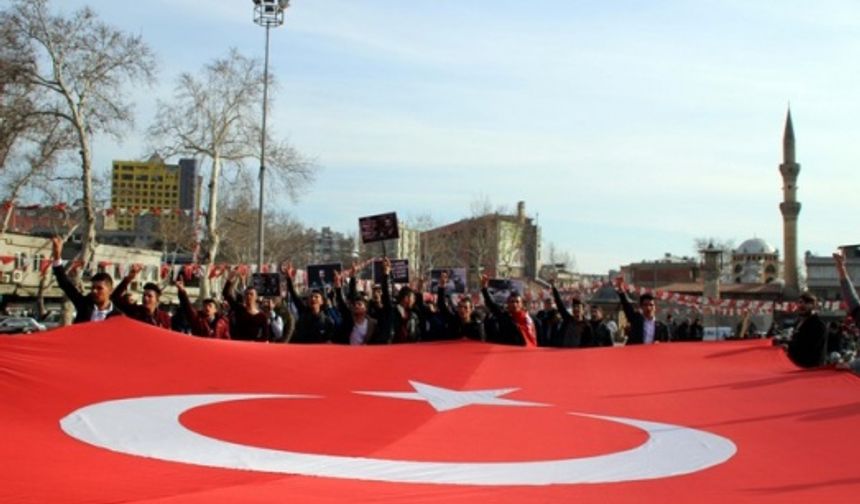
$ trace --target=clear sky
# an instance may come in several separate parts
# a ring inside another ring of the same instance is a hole
[[[271,68],[279,84],[269,125],[320,166],[319,178],[298,203],[272,200],[309,226],[354,232],[359,216],[395,210],[404,219],[428,213],[440,224],[469,216],[471,202],[482,198],[513,208],[520,199],[542,228],[543,241],[575,255],[581,272],[600,273],[633,261],[658,259],[665,253],[692,255],[695,237],[713,237],[736,242],[759,236],[782,250],[781,183],[778,169],[786,111],[791,104],[801,168],[798,197],[803,205],[799,222],[799,250],[828,255],[839,244],[860,242],[858,182],[860,123],[860,14],[855,1],[745,0],[658,1],[538,0],[292,0],[284,26],[272,31]],[[152,89],[136,89],[137,125],[121,146],[103,140],[96,142],[95,162],[107,169],[112,159],[146,157],[143,133],[152,117],[156,97],[168,98],[179,72],[196,70],[233,47],[250,56],[263,57],[264,30],[252,22],[253,2],[237,0],[63,0],[54,3],[65,11],[88,4],[109,24],[144,36],[160,59],[159,83]]]

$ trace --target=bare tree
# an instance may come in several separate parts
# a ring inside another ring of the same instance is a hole
[[[166,155],[184,154],[206,159],[211,162],[211,171],[209,175],[206,235],[207,256],[210,266],[218,255],[222,240],[219,216],[219,191],[225,165],[241,171],[243,163],[259,158],[261,110],[264,76],[259,60],[245,57],[232,48],[228,55],[207,65],[198,74],[184,73],[180,76],[171,102],[159,102],[156,120],[149,130],[152,142]],[[267,168],[271,173],[269,190],[295,198],[300,187],[313,179],[313,164],[302,157],[283,140],[267,140]],[[246,224],[250,230],[256,222],[256,217]],[[245,178],[249,178],[250,173],[244,172]]]
[[[577,268],[575,255],[567,250],[562,250],[553,242],[548,242],[546,249],[546,263],[555,269],[557,265],[563,265],[563,268],[567,271],[575,272]]]
[[[11,24],[3,22],[0,26],[0,166],[6,168],[6,161],[14,146],[22,136],[33,128],[33,99],[32,94],[33,86],[28,83],[26,76],[28,69],[35,65],[34,57],[28,46],[19,34],[13,30]]]
[[[123,128],[133,123],[132,108],[125,98],[124,83],[150,83],[154,80],[155,62],[152,53],[140,36],[128,35],[100,21],[95,13],[89,8],[78,10],[69,17],[49,13],[49,0],[16,0],[10,9],[2,13],[0,22],[27,44],[26,48],[34,55],[33,65],[28,65],[22,78],[25,83],[35,88],[33,107],[35,114],[48,117],[65,125],[70,144],[80,155],[80,178],[84,213],[83,250],[85,260],[90,260],[94,254],[96,241],[96,218],[93,199],[92,136],[98,133],[107,133],[119,139]]]
[[[14,203],[28,190],[42,201],[54,199],[49,196],[50,181],[54,174],[56,163],[60,154],[72,147],[67,125],[52,118],[39,114],[35,104],[37,88],[28,77],[36,65],[33,49],[24,37],[11,23],[3,22],[0,26],[0,168],[0,201],[8,201],[0,225],[0,237],[7,230],[14,211]]]
[[[225,262],[235,264],[245,264],[256,263],[256,233],[257,209],[252,193],[247,186],[251,181],[245,180],[236,185],[230,184],[223,193],[219,206],[220,221],[219,230],[224,241],[215,262]],[[312,251],[313,242],[311,232],[285,212],[271,211],[265,214],[265,233],[269,238],[265,244],[265,256],[271,258],[273,262],[278,262],[282,259],[294,259],[297,266],[301,266]]]

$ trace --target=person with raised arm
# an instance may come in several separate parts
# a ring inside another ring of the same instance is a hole
[[[651,294],[642,294],[639,299],[639,312],[634,309],[627,295],[626,288],[623,278],[619,277],[615,279],[616,291],[619,297],[623,311],[630,325],[630,333],[626,344],[651,344],[657,342],[668,342],[670,339],[668,327],[656,318],[656,301]]]
[[[57,281],[58,285],[74,306],[76,310],[74,323],[95,322],[103,321],[107,318],[123,314],[113,304],[110,297],[113,289],[113,279],[109,274],[102,272],[93,275],[89,294],[85,295],[80,292],[69,279],[63,266],[61,257],[63,245],[63,240],[58,237],[53,237],[52,242],[53,273]]]
[[[128,273],[112,292],[111,301],[117,308],[127,316],[138,321],[166,329],[171,329],[171,315],[159,307],[161,292],[160,286],[152,282],[147,282],[143,287],[142,305],[129,302],[129,298],[125,295],[130,284],[139,274],[143,267],[139,264],[133,264],[129,269]]]
[[[486,338],[483,322],[474,311],[474,307],[470,298],[465,295],[460,297],[456,305],[456,313],[451,307],[450,298],[446,291],[449,278],[448,270],[443,270],[440,274],[440,278],[437,288],[436,304],[438,313],[444,322],[445,328],[444,334],[445,339],[468,339],[485,342]]]
[[[422,322],[415,308],[415,294],[412,288],[404,285],[398,292],[396,298],[396,306],[392,301],[390,291],[391,262],[386,256],[383,260],[382,297],[383,308],[381,338],[385,338],[387,343],[405,343],[416,342],[421,339],[421,328]]]
[[[339,272],[335,272],[334,285],[335,302],[341,316],[342,322],[336,329],[333,341],[337,343],[353,345],[365,345],[377,340],[376,336],[378,325],[378,321],[368,315],[366,298],[356,293],[351,295],[349,300],[345,299],[343,291],[343,275]],[[354,292],[354,283],[355,267],[347,271],[350,278],[350,292]]]
[[[557,288],[556,289],[554,278],[550,282],[553,298],[560,314],[562,318],[561,326],[556,331],[552,333],[549,346],[567,348],[574,348],[596,346],[594,340],[592,329],[588,322],[585,320],[584,311],[584,306],[580,299],[574,296],[570,297],[571,307],[570,313],[566,308],[564,302]]]
[[[269,322],[266,314],[258,307],[258,294],[254,286],[246,286],[241,303],[237,298],[234,291],[236,280],[239,275],[238,268],[229,272],[228,276],[223,289],[222,295],[229,305],[233,315],[234,322],[231,332],[232,339],[248,341],[267,342],[270,338]]]
[[[303,301],[296,291],[293,282],[296,271],[291,262],[287,262],[281,267],[286,274],[286,282],[291,301],[295,307],[298,315],[293,335],[289,343],[325,343],[331,341],[335,334],[335,327],[333,321],[325,314],[323,293],[318,290],[312,290],[307,298],[307,302]]]
[[[179,300],[180,309],[184,314],[190,326],[192,335],[202,337],[206,337],[220,339],[231,339],[229,322],[226,317],[218,312],[218,305],[214,299],[209,298],[202,300],[202,309],[198,311],[194,309],[190,302],[182,278],[177,278],[174,283],[176,287]]]
[[[833,254],[841,289],[842,299],[846,304],[847,308],[847,312],[852,318],[856,325],[860,326],[860,298],[849,276],[845,262],[846,258],[844,248],[838,252]]]
[[[537,334],[534,322],[524,307],[522,295],[515,291],[511,292],[507,299],[505,311],[494,302],[489,292],[489,276],[482,273],[481,278],[482,294],[485,305],[495,319],[498,325],[498,329],[493,338],[493,342],[524,346],[531,348],[537,348]]]

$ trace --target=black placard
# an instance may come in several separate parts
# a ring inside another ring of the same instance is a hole
[[[389,213],[359,218],[359,227],[362,243],[369,243],[399,238],[399,230],[396,212]]]
[[[408,259],[390,259],[391,265],[391,282],[396,283],[409,283],[409,266]],[[381,284],[384,273],[383,264],[383,260],[377,260],[373,262],[373,276],[375,284]]]
[[[342,272],[342,263],[327,263],[329,264],[307,265],[307,284],[309,288],[322,290],[326,288],[329,288],[334,284],[335,272]]]
[[[281,296],[281,277],[280,273],[252,273],[251,282],[250,286],[254,288],[259,296],[270,297]]]

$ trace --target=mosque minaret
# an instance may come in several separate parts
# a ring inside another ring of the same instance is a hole
[[[785,285],[785,293],[788,297],[799,295],[797,242],[797,223],[801,205],[797,200],[797,187],[796,183],[800,170],[800,165],[796,162],[795,151],[795,140],[790,108],[787,115],[783,139],[783,162],[779,167],[783,180],[783,200],[779,207],[783,216],[784,262],[783,272]]]

